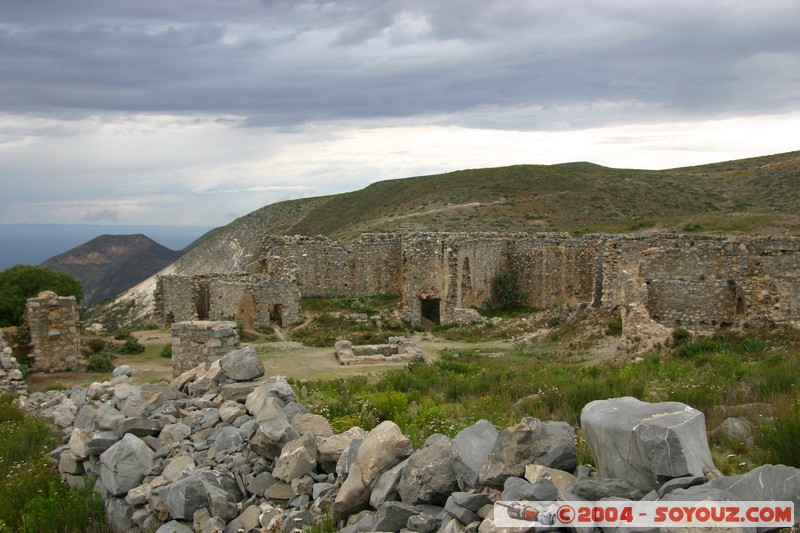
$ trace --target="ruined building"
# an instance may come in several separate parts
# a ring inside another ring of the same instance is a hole
[[[465,322],[474,318],[474,310],[492,297],[492,280],[501,270],[512,274],[529,307],[544,308],[557,304],[592,306],[621,314],[624,330],[631,334],[643,325],[682,326],[700,330],[744,325],[777,324],[798,325],[800,318],[800,241],[793,238],[666,235],[627,236],[598,234],[575,238],[565,234],[504,234],[420,233],[412,234],[365,234],[354,240],[338,242],[322,237],[266,237],[262,257],[248,268],[249,273],[189,277],[167,276],[160,278],[157,290],[157,309],[164,323],[183,320],[235,318],[255,327],[274,321],[288,326],[302,321],[299,296],[331,296],[393,294],[401,296],[404,318],[414,325],[425,319],[441,324]]]
[[[31,351],[28,357],[31,363],[31,371],[40,372],[61,372],[83,370],[86,366],[86,359],[81,355],[79,330],[77,325],[78,313],[75,296],[61,297],[50,291],[44,291],[35,297],[27,300],[23,323],[29,328]]]

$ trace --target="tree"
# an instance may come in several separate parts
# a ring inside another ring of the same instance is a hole
[[[503,271],[499,271],[493,278],[494,293],[499,303],[500,308],[504,310],[511,310],[519,307],[525,302],[525,294],[518,290],[514,277],[510,273]]]
[[[0,326],[12,326],[21,325],[27,299],[34,297],[44,290],[50,290],[61,296],[74,296],[79,303],[83,296],[83,288],[77,280],[68,274],[53,271],[44,267],[24,265],[17,265],[0,272]]]

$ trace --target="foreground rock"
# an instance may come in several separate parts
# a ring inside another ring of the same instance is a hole
[[[575,431],[569,424],[528,418],[499,432],[485,419],[459,432],[454,439],[435,433],[415,453],[410,440],[395,423],[386,420],[368,432],[356,427],[335,435],[324,418],[307,412],[285,380],[233,381],[219,360],[185,372],[170,384],[134,384],[125,371],[107,382],[71,390],[31,394],[25,404],[36,413],[61,422],[65,430],[65,444],[51,453],[69,484],[81,483],[81,474],[96,478],[95,488],[104,499],[109,530],[121,532],[301,531],[329,518],[331,509],[342,519],[334,528],[343,531],[412,531],[422,533],[496,532],[492,504],[499,500],[640,499],[670,501],[727,500],[789,500],[800,506],[800,469],[766,465],[741,476],[728,477],[682,474],[693,470],[685,465],[714,466],[682,431],[684,426],[706,434],[693,409],[679,404],[648,404],[627,397],[586,405],[584,429],[601,470],[593,476],[588,467],[576,465]],[[626,458],[621,467],[604,455],[614,450]],[[658,485],[658,491],[642,489],[642,478]],[[624,449],[623,435],[631,441]]]
[[[703,476],[707,471],[715,469],[707,441],[704,414],[680,402],[669,402],[652,404],[630,397],[589,402],[580,413],[582,430],[597,465],[601,477],[622,479],[645,493],[658,488],[663,483],[671,479],[686,476]]]

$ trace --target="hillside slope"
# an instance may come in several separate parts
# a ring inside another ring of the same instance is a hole
[[[70,274],[82,283],[84,290],[83,305],[91,305],[115,296],[139,283],[172,263],[181,256],[183,252],[170,250],[141,234],[134,235],[102,235],[68,251],[46,260],[42,265],[52,270]]]
[[[571,233],[657,231],[773,235],[800,235],[800,152],[787,153],[700,166],[657,171],[609,168],[584,162],[555,165],[520,165],[496,168],[463,170],[444,174],[378,182],[358,191],[329,196],[280,202],[255,211],[212,233],[163,272],[174,274],[194,274],[242,271],[259,256],[263,236],[271,234],[326,235],[335,238],[349,238],[364,232],[451,231],[487,231],[512,232],[566,231]],[[144,317],[151,306],[154,277],[118,299],[115,308],[131,308],[123,314],[129,319]],[[135,297],[137,306],[129,305]]]

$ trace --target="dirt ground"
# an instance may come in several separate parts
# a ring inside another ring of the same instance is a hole
[[[264,363],[267,376],[279,376],[310,380],[331,379],[360,375],[376,375],[391,369],[404,367],[406,363],[346,365],[340,365],[334,355],[333,347],[314,348],[290,341],[252,343]],[[166,330],[140,331],[133,334],[148,349],[144,354],[120,355],[113,361],[116,366],[128,363],[134,370],[134,382],[143,383],[172,379],[171,360],[159,356],[160,350],[171,342],[170,332]],[[438,339],[427,333],[419,333],[412,337],[428,362],[436,360],[443,348],[455,349],[470,348],[490,352],[511,349],[511,341],[494,341],[482,343],[470,343],[454,342]],[[87,385],[95,381],[103,381],[112,378],[110,373],[80,372],[76,373],[30,374],[26,380],[31,390],[38,391],[54,388],[71,388],[76,385]]]

